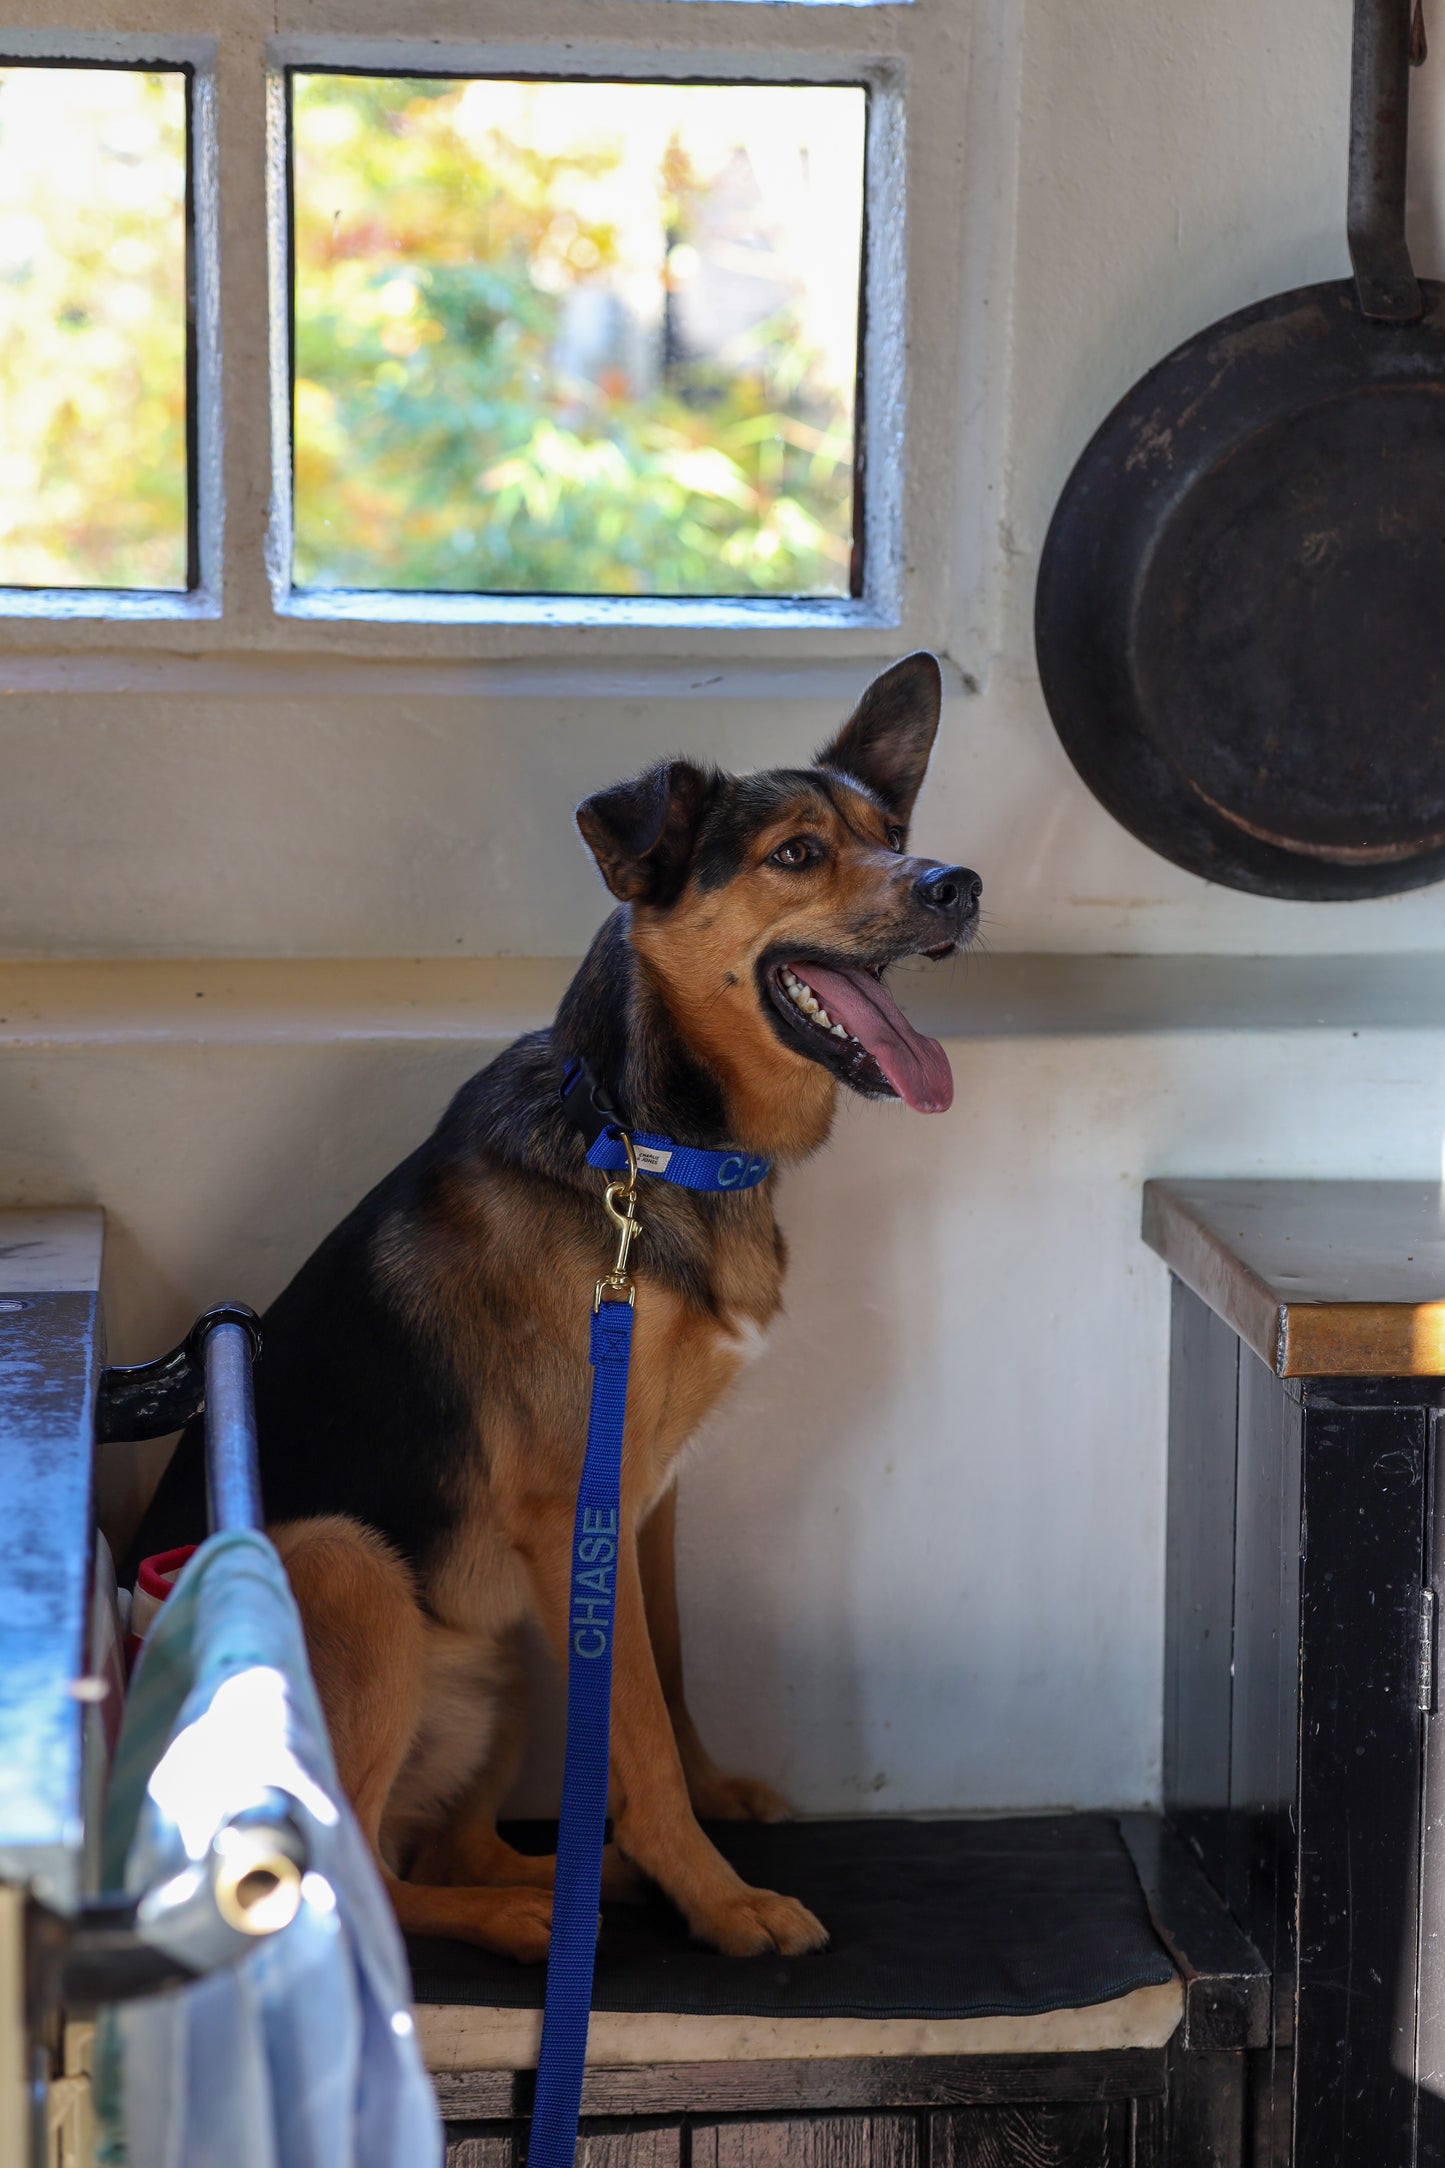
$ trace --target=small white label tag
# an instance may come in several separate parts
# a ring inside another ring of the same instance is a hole
[[[639,1168],[649,1173],[662,1173],[667,1167],[672,1156],[671,1151],[640,1145],[634,1145],[635,1155]]]

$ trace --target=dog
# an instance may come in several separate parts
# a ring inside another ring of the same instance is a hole
[[[296,1595],[342,1784],[378,1860],[401,1926],[535,1962],[548,1951],[554,1861],[522,1856],[499,1837],[495,1817],[515,1776],[523,1733],[518,1637],[532,1613],[565,1663],[574,1505],[587,1426],[591,1297],[614,1249],[601,1186],[558,1094],[564,1064],[584,1060],[629,1126],[794,1166],[827,1140],[840,1089],[941,1112],[953,1096],[946,1054],[906,1023],[881,978],[902,957],[950,955],[974,936],[982,883],[970,870],[908,855],[907,827],[940,721],[939,665],[919,652],[883,673],[813,765],[736,777],[676,759],[585,800],[576,821],[615,903],[548,1028],[525,1036],[462,1087],[429,1139],[376,1187],[319,1247],[266,1314],[256,1384],[263,1489],[272,1533]],[[787,1251],[773,1212],[774,1177],[736,1194],[694,1193],[643,1178],[617,1576],[610,1784],[614,1863],[661,1886],[696,1937],[728,1954],[805,1953],[826,1943],[825,1927],[790,1896],[746,1886],[707,1838],[697,1817],[778,1819],[787,1807],[765,1784],[725,1775],[707,1754],[686,1706],[673,1558],[674,1479],[681,1450],[731,1384],[778,1314]],[[144,1524],[136,1553],[194,1539],[205,1527],[202,1436],[185,1433]]]

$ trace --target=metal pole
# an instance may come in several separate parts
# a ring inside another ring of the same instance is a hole
[[[224,1320],[211,1327],[204,1341],[205,1397],[205,1448],[209,1517],[212,1531],[264,1528],[252,1375],[253,1340],[242,1324]]]

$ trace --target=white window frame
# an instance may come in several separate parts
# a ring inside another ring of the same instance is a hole
[[[953,660],[955,683],[981,680],[995,639],[993,566],[1003,434],[1017,57],[1017,0],[837,0],[527,0],[428,0],[426,38],[412,34],[397,0],[328,0],[320,33],[314,0],[174,0],[175,33],[120,33],[99,27],[110,0],[30,1],[24,29],[0,29],[0,59],[102,60],[192,69],[198,585],[190,594],[0,590],[0,682],[52,682],[41,658],[74,657],[74,683],[88,682],[83,656],[141,658],[171,656],[240,657],[469,667],[476,688],[616,697],[761,684],[809,695],[876,658],[926,644]],[[863,306],[864,592],[859,598],[596,598],[297,591],[291,587],[291,429],[286,71],[331,66],[365,71],[862,83],[869,91]]]

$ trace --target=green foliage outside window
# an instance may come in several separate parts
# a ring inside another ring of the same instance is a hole
[[[715,351],[700,353],[672,334],[673,291],[707,239],[713,201],[677,128],[653,176],[663,353],[649,383],[615,359],[586,370],[567,366],[569,295],[614,295],[631,274],[622,233],[595,205],[626,151],[603,127],[558,143],[556,130],[469,124],[465,83],[301,74],[294,79],[295,231],[295,581],[297,586],[641,595],[845,594],[849,591],[854,482],[853,381],[810,342],[804,316],[781,280],[778,307]],[[855,102],[839,119],[858,141],[858,200],[836,206],[855,310],[861,187],[861,91],[795,93]],[[788,89],[730,87],[736,100],[787,98]]]
[[[0,66],[0,586],[185,589],[187,574],[186,261],[186,97],[183,77],[126,70]]]

